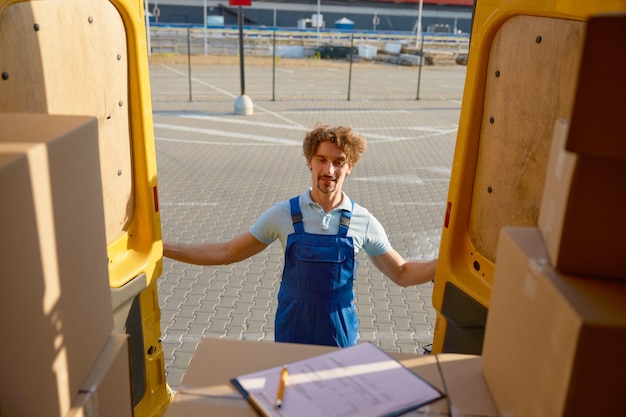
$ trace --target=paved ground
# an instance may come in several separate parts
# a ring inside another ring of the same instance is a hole
[[[152,63],[150,67],[160,194],[161,216],[164,240],[183,242],[198,242],[227,239],[247,230],[256,217],[275,202],[297,195],[311,183],[300,146],[304,133],[318,123],[350,125],[369,140],[369,148],[345,184],[345,192],[380,218],[395,248],[408,259],[429,259],[437,257],[465,75],[465,66],[424,67],[420,75],[418,69],[370,64],[338,64],[319,61],[301,66],[279,62],[277,66],[256,64],[245,67],[245,91],[254,103],[254,115],[234,116],[234,101],[241,93],[239,65],[203,65],[190,67],[180,63]],[[276,242],[266,251],[246,261],[222,267],[199,267],[164,259],[163,274],[158,283],[167,381],[176,390],[201,337],[272,341],[274,315],[282,265],[281,243]],[[371,341],[387,351],[419,353],[432,341],[435,317],[431,284],[402,289],[381,275],[363,255],[355,289],[360,322],[360,341]],[[419,77],[420,100],[416,100]]]

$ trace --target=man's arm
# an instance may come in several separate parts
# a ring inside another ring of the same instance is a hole
[[[256,239],[250,232],[246,232],[227,242],[221,243],[208,243],[192,245],[188,245],[175,243],[163,242],[164,249],[163,256],[182,262],[199,265],[224,265],[241,261],[250,257],[262,251],[269,246]]]
[[[370,258],[376,268],[398,285],[404,287],[426,283],[430,281],[434,278],[437,263],[437,259],[422,262],[414,261],[406,261],[396,250],[392,249],[384,254],[378,256],[374,256]]]

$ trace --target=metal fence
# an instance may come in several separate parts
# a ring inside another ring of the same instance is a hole
[[[417,46],[415,37],[405,34],[384,34],[328,31],[317,33],[313,31],[245,30],[243,38],[245,73],[241,62],[239,30],[225,28],[205,30],[197,27],[153,27],[151,31],[152,63],[156,62],[175,79],[168,90],[169,100],[181,100],[214,102],[245,94],[254,98],[255,102],[283,100],[373,100],[383,98],[387,100],[433,99],[442,100],[461,100],[465,75],[464,62],[457,61],[460,56],[467,57],[468,39],[463,36],[424,35]],[[162,93],[155,91],[156,99]]]
[[[245,55],[273,56],[275,47],[277,55],[300,55],[306,57],[314,56],[321,45],[348,46],[353,43],[356,48],[383,51],[390,48],[400,48],[399,52],[413,52],[420,48],[423,40],[423,50],[427,53],[446,53],[452,56],[467,53],[469,42],[469,35],[425,34],[419,40],[415,35],[400,33],[382,33],[347,31],[329,31],[278,30],[262,29],[245,29],[243,38]],[[239,50],[239,34],[236,28],[208,28],[190,27],[150,27],[150,45],[151,53],[157,54],[170,53],[199,55],[197,54],[236,55]]]
[[[424,100],[434,100],[434,105],[447,107],[453,99],[455,108],[462,99],[466,67],[461,65],[413,67],[369,62],[351,63],[346,61],[332,62],[316,59],[289,59],[274,60],[270,57],[250,57],[245,60],[244,87],[237,58],[231,57],[228,63],[222,57],[218,63],[192,59],[189,64],[181,60],[173,62],[155,61],[151,65],[151,78],[161,80],[158,84],[166,87],[154,88],[152,94],[154,102],[167,103],[174,108],[207,111],[211,113],[222,113],[232,111],[234,100],[244,91],[254,102],[255,106],[268,106],[270,102],[299,102],[298,108],[316,109],[316,102],[325,102],[324,106],[332,106],[331,102],[354,102],[357,107],[365,101],[380,101],[389,103],[389,110],[406,111],[409,101]],[[187,101],[189,106],[179,104]]]

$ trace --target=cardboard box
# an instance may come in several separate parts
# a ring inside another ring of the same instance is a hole
[[[131,393],[131,382],[128,335],[124,334],[111,334],[89,375],[81,387],[80,392],[90,394],[92,398],[90,402],[95,402],[95,416],[132,417],[133,411]]]
[[[592,16],[588,19],[575,98],[571,118],[571,131],[565,148],[569,151],[599,157],[626,159],[626,120],[624,116],[624,103],[626,103],[626,83],[624,79],[624,69],[626,65],[626,11],[611,13],[605,13]]]
[[[626,183],[626,160],[579,155],[565,150],[565,143],[568,133],[567,121],[561,119],[556,121],[547,170],[542,202],[538,219],[538,225],[546,242],[551,262],[558,270],[568,273],[607,277],[626,278],[626,222],[624,216],[626,212],[626,193],[623,188]]]
[[[128,335],[112,333],[97,360],[72,403],[72,407],[65,417],[133,417],[133,408],[131,395],[130,370],[130,363],[128,343]]]
[[[538,228],[505,227],[500,234],[492,295],[482,355],[482,370],[500,415],[509,416],[557,417],[562,416],[626,416],[626,403],[623,398],[626,381],[626,362],[624,358],[624,347],[626,343],[626,283],[619,280],[601,279],[561,274],[549,264],[547,250]]]
[[[194,395],[179,393],[177,392],[173,401],[169,404],[163,417],[204,417],[209,416],[232,417],[259,417],[259,415],[250,405],[246,400],[238,399],[211,397],[199,395]]]
[[[113,329],[113,318],[110,293],[98,149],[97,122],[94,118],[43,115],[39,114],[0,114],[0,266],[3,287],[0,293],[0,334],[6,336],[0,345],[0,415],[65,416]]]
[[[64,417],[98,417],[97,402],[97,397],[91,393],[80,393],[75,397],[71,408],[68,413]]]
[[[319,346],[284,343],[256,342],[219,339],[204,339],[199,345],[196,352],[172,402],[165,413],[165,417],[190,417],[212,415],[245,417],[254,417],[259,416],[229,381],[233,377],[265,368],[276,366],[329,352],[338,348]],[[397,353],[390,353],[390,355],[441,391],[446,393],[447,397],[405,415],[434,416],[453,415],[457,417],[497,417],[497,412],[481,373],[480,356],[451,354],[425,356]]]
[[[438,354],[436,357],[450,407],[450,415],[454,417],[495,417],[499,415],[497,409],[482,373],[482,357],[478,355],[448,354]]]

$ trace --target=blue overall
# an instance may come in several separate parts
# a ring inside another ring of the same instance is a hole
[[[322,235],[305,233],[299,203],[299,197],[294,197],[290,201],[292,219],[295,232],[289,235],[286,244],[283,276],[278,297],[278,305],[275,322],[275,340],[281,342],[302,343],[345,347],[355,345],[357,340],[358,319],[353,301],[354,248],[352,237],[347,236],[352,211],[342,210],[339,232],[335,235]]]

